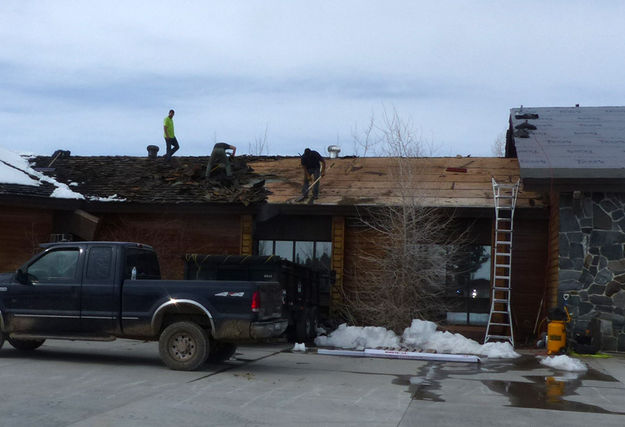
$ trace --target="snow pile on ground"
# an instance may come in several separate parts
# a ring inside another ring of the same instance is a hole
[[[565,355],[561,355],[557,356],[547,357],[540,361],[540,363],[546,366],[548,366],[555,369],[574,372],[579,371],[585,371],[588,369],[586,365],[578,359],[575,359]]]
[[[375,348],[379,347],[396,348],[400,348],[400,339],[394,332],[381,327],[363,327],[349,326],[342,324],[328,336],[318,336],[315,340],[315,344],[322,346],[331,346],[346,349],[351,349],[362,350],[365,348]]]
[[[486,356],[490,358],[515,358],[520,357],[509,342],[490,342],[483,345],[474,340],[466,338],[462,334],[439,331],[437,331],[437,325],[432,322],[414,319],[410,327],[405,329],[402,338],[402,342],[408,346],[414,346],[426,350],[433,350],[439,353],[466,354],[472,354]]]
[[[436,351],[437,353],[472,354],[486,356],[490,358],[515,358],[520,356],[508,342],[493,342],[482,345],[459,334],[437,331],[436,323],[414,319],[410,327],[405,329],[401,339],[393,332],[381,327],[356,327],[343,324],[327,336],[320,336],[315,339],[315,344],[322,346],[331,346],[340,348],[361,350],[365,348],[376,348],[380,347],[398,349],[405,347],[414,347],[427,351]]]
[[[295,343],[293,348],[292,351],[297,352],[306,352],[306,348],[305,343]]]
[[[0,183],[13,184],[17,184],[33,186],[39,186],[41,182],[48,182],[52,184],[56,187],[50,197],[56,198],[77,199],[85,199],[82,194],[72,191],[68,185],[59,182],[31,168],[27,159],[20,155],[0,147]]]

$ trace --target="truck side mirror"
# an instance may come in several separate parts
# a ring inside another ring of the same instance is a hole
[[[20,283],[25,285],[29,284],[28,275],[26,272],[24,272],[21,268],[17,270],[15,274],[15,280]]]

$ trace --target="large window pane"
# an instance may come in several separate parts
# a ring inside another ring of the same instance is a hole
[[[315,257],[316,263],[318,267],[324,269],[328,271],[331,269],[331,258],[332,242],[316,242]]]
[[[475,245],[464,250],[459,255],[458,262],[453,267],[447,281],[447,293],[449,309],[447,313],[447,322],[455,324],[462,324],[483,325],[487,323],[490,304],[491,247]]]
[[[273,240],[259,240],[259,245],[258,254],[266,256],[273,255]]]
[[[295,261],[296,263],[309,266],[312,265],[314,258],[314,242],[310,241],[299,241],[295,243]]]
[[[281,257],[290,261],[293,261],[293,241],[281,241],[277,240],[279,241],[275,241],[275,255]]]

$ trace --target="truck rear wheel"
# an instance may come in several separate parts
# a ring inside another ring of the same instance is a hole
[[[236,353],[237,345],[232,343],[212,342],[208,360],[214,363],[221,362],[229,359]]]
[[[46,341],[43,339],[35,339],[31,340],[17,339],[9,337],[8,336],[7,341],[16,349],[22,351],[32,351],[40,347]]]
[[[196,369],[202,365],[206,360],[209,354],[209,338],[207,332],[197,324],[192,322],[185,321],[174,323],[166,327],[162,332],[159,339],[159,353],[162,360],[170,369],[191,371]]]

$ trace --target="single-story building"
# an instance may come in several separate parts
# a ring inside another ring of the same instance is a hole
[[[420,204],[446,210],[460,226],[469,228],[470,244],[487,254],[478,270],[466,274],[448,275],[448,297],[455,308],[446,315],[445,327],[483,340],[490,309],[494,223],[492,178],[501,183],[514,183],[521,177],[517,158],[475,158],[471,157],[402,159],[402,167],[412,170],[414,179],[399,183],[396,172],[399,159],[344,157],[326,159],[327,171],[321,182],[320,197],[311,204],[296,202],[302,187],[302,173],[298,157],[238,157],[233,180],[227,184],[204,178],[209,156],[175,157],[168,163],[161,158],[118,156],[76,156],[58,150],[54,155],[33,157],[10,166],[33,181],[0,183],[0,222],[4,230],[0,237],[0,271],[13,270],[37,249],[38,244],[56,239],[138,241],[154,246],[162,261],[163,277],[180,278],[183,273],[182,257],[187,253],[236,254],[276,254],[297,262],[317,264],[336,272],[330,304],[341,304],[342,290],[357,286],[354,271],[363,268],[356,251],[363,245],[375,245],[374,233],[364,227],[359,219],[367,210],[398,204],[405,193],[418,194]],[[517,201],[512,254],[512,309],[516,343],[529,343],[536,335],[535,329],[541,308],[549,303],[544,287],[548,278],[549,202],[542,193],[527,191],[522,183]]]

